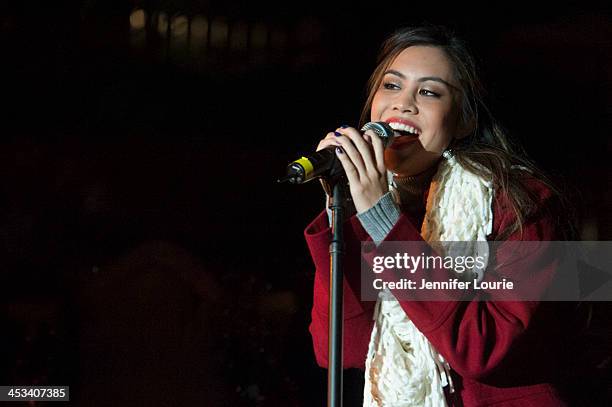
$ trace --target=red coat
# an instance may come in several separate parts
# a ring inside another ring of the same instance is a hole
[[[565,405],[552,383],[554,374],[564,362],[558,356],[561,340],[567,327],[563,326],[565,311],[560,308],[571,304],[546,302],[470,301],[400,301],[401,306],[413,322],[451,365],[456,392],[447,399],[452,406],[541,407]],[[354,215],[345,223],[346,253],[344,263],[344,333],[343,364],[345,368],[364,368],[373,322],[372,316],[375,302],[360,302],[360,242],[372,240]],[[315,266],[314,299],[310,329],[317,361],[320,366],[327,367],[328,354],[329,247],[331,236],[326,213],[322,212],[305,230],[305,237]],[[550,207],[551,194],[540,182],[528,181],[528,188],[539,197],[540,210],[524,224],[522,240],[559,241]],[[548,262],[544,248],[511,267],[513,272],[538,273],[545,277],[554,272],[554,262]],[[420,224],[403,213],[385,241],[423,241],[414,224]],[[494,222],[491,240],[514,222],[514,215],[502,200],[494,204]],[[516,240],[521,237],[518,231],[506,240]]]

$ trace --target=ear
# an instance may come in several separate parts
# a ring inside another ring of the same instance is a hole
[[[476,126],[476,121],[474,117],[472,117],[465,121],[461,119],[460,118],[460,122],[458,126],[457,133],[455,137],[457,139],[462,139],[466,137],[474,131]]]

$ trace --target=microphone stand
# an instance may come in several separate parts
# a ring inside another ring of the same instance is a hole
[[[329,340],[328,355],[328,407],[341,407],[343,403],[343,279],[343,259],[345,252],[345,247],[343,229],[346,208],[347,186],[341,179],[333,185],[332,199],[329,206],[332,213],[332,231],[333,237],[329,248],[330,256],[330,281],[329,304],[329,327],[328,336]]]
[[[277,182],[303,183],[317,177],[323,172],[329,171],[328,177],[323,177],[323,186],[327,194],[332,197],[329,207],[332,213],[332,231],[333,237],[329,248],[330,256],[329,328],[328,335],[329,340],[328,355],[328,407],[342,407],[343,373],[342,369],[343,353],[343,259],[345,252],[345,247],[343,231],[343,224],[347,209],[346,205],[348,195],[346,177],[339,162],[336,160],[329,163],[329,153],[321,152],[307,157],[303,157],[289,164],[287,175],[277,180]],[[394,130],[386,122],[368,122],[360,129],[364,131],[371,130],[384,140],[385,147],[394,137]],[[332,152],[332,157],[336,159]]]

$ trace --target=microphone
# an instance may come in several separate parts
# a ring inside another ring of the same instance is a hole
[[[334,153],[335,147],[329,147],[312,154],[300,158],[290,163],[287,168],[287,175],[277,180],[278,183],[288,182],[294,184],[301,184],[320,177],[335,177],[343,172],[342,166]],[[360,129],[363,131],[371,130],[381,138],[385,147],[390,143],[394,135],[393,129],[385,122],[368,122]]]

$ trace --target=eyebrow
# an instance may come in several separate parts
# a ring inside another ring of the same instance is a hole
[[[452,89],[459,90],[459,88],[458,87],[451,84],[443,79],[439,77],[433,76],[429,76],[425,77],[422,77],[417,80],[419,82],[433,81],[441,83]],[[384,75],[389,74],[391,74],[399,77],[404,80],[408,78],[405,75],[398,71],[391,69],[390,69],[386,71],[385,70]]]

